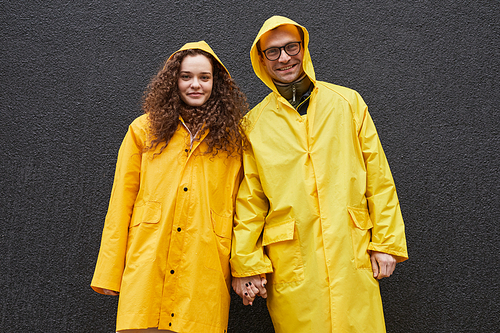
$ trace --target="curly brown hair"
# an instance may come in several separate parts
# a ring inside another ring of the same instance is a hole
[[[179,117],[180,115],[191,128],[200,129],[194,140],[199,140],[208,129],[208,134],[204,140],[208,147],[205,153],[216,155],[221,151],[226,152],[228,156],[241,155],[242,147],[246,141],[242,126],[242,117],[248,110],[248,104],[245,96],[223,66],[209,53],[198,49],[189,49],[177,52],[171,58],[167,60],[162,70],[152,79],[143,95],[143,110],[148,116],[151,139],[150,144],[146,146],[146,150],[154,149],[161,143],[165,143],[157,154],[161,154],[168,144],[180,124]],[[199,54],[204,55],[210,60],[213,70],[213,85],[211,95],[207,101],[200,107],[192,107],[182,101],[178,88],[178,81],[181,63],[186,56],[193,56]]]

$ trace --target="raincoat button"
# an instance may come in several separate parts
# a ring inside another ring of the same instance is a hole
[[[185,192],[189,190],[188,189],[187,187],[184,187],[184,190]]]
[[[169,323],[169,326],[172,326],[172,323]]]
[[[178,229],[177,227],[177,231],[180,232],[181,230],[180,226]]]
[[[171,270],[170,273],[173,274],[176,272],[173,270]]]
[[[172,313],[171,316],[174,317],[174,313]]]
[[[188,152],[190,150],[186,149],[185,148],[185,152]]]

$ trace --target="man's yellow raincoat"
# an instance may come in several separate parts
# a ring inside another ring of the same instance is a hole
[[[273,17],[264,24],[251,48],[251,59],[256,74],[273,92],[247,114],[248,124],[247,134],[252,147],[244,153],[244,178],[237,197],[231,263],[233,276],[240,277],[268,273],[268,306],[276,332],[298,333],[309,332],[385,332],[385,326],[378,282],[373,276],[369,252],[373,250],[393,254],[399,262],[407,259],[404,225],[393,180],[373,122],[360,95],[353,90],[316,80],[308,48],[309,37],[306,29],[283,17]],[[306,115],[302,116],[280,95],[259,58],[256,43],[264,33],[282,24],[295,24],[304,31],[304,49],[303,69],[314,85]]]
[[[178,128],[165,150],[159,155],[153,156],[160,148],[143,153],[143,149],[149,140],[147,115],[142,115],[131,124],[119,152],[115,178],[95,273],[91,285],[94,290],[101,293],[103,288],[120,292],[117,319],[117,330],[157,327],[183,333],[192,332],[226,333],[230,299],[230,279],[229,258],[235,197],[240,179],[241,157],[229,158],[221,151],[215,156],[203,154],[206,150],[205,138],[209,131],[198,141],[193,141],[189,131],[180,119]],[[204,42],[186,44],[181,50],[195,48],[209,52],[220,62],[209,46]]]

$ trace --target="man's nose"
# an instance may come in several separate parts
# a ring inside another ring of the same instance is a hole
[[[278,62],[282,62],[284,63],[288,62],[291,58],[285,51],[284,48],[281,52],[280,56],[278,60],[280,61]]]

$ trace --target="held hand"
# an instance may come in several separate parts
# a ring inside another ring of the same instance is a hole
[[[385,277],[389,277],[393,272],[395,268],[396,264],[396,259],[392,255],[385,253],[374,251],[372,251],[370,255],[371,259],[373,273],[373,277],[379,280]]]
[[[253,305],[253,302],[256,296],[260,296],[267,299],[267,291],[265,287],[267,280],[259,275],[255,275],[253,276],[239,278],[237,277],[233,277],[232,284],[233,289],[242,299],[244,305]]]
[[[119,292],[114,291],[107,289],[103,289],[104,294],[107,295],[114,296],[118,296],[119,294]]]

